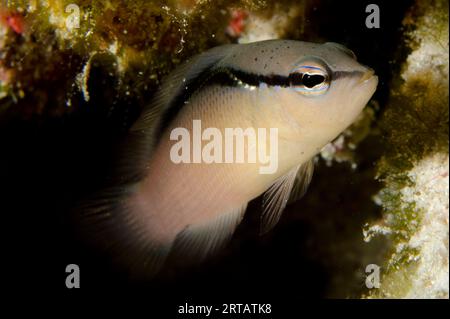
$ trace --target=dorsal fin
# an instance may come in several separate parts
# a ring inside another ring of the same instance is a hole
[[[168,75],[163,81],[149,105],[145,107],[136,123],[132,126],[123,151],[127,155],[123,157],[123,162],[118,165],[121,169],[120,176],[141,176],[148,164],[149,159],[159,138],[160,124],[167,112],[174,107],[174,101],[182,94],[186,87],[193,83],[200,74],[206,72],[226,56],[235,45],[231,44],[213,48],[203,53],[194,56],[184,62]]]
[[[162,114],[166,112],[168,108],[172,107],[172,102],[195,80],[198,75],[207,70],[216,64],[230,52],[236,46],[232,44],[213,48],[205,52],[192,57],[179,66],[164,79],[158,91],[150,104],[144,110],[139,119],[132,127],[132,131],[146,131],[155,127]]]
[[[275,226],[278,221],[289,200],[290,201],[296,200],[304,194],[311,180],[314,167],[314,160],[312,159],[303,164],[295,167],[286,174],[277,179],[265,193],[263,197],[263,212],[261,218],[261,234],[265,233]]]

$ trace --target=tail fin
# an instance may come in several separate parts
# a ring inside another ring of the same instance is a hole
[[[153,241],[138,222],[134,219],[129,207],[127,201],[134,191],[134,185],[125,185],[118,187],[114,187],[104,191],[95,196],[91,199],[84,202],[77,208],[78,219],[82,236],[99,249],[106,251],[111,257],[115,264],[128,268],[129,272],[134,276],[143,277],[152,277],[159,272],[170,250],[172,243],[160,243]]]
[[[114,263],[128,270],[132,274],[137,276],[152,277],[160,270],[173,243],[159,243],[151,239],[150,235],[136,219],[129,204],[130,199],[136,191],[136,187],[145,175],[146,171],[145,164],[149,159],[151,154],[151,146],[148,142],[148,137],[138,132],[132,132],[117,149],[120,153],[116,155],[114,170],[110,173],[112,178],[104,189],[81,201],[73,210],[72,215],[81,239],[89,245],[100,251],[106,251]]]

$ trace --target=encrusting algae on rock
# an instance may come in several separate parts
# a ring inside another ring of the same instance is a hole
[[[368,297],[401,298],[449,298],[449,241],[449,191],[448,118],[449,114],[448,103],[449,68],[448,53],[448,1],[433,1],[432,6],[418,1],[404,21],[405,26],[409,28],[407,45],[411,50],[400,76],[395,79],[389,102],[380,123],[386,142],[386,150],[378,165],[378,178],[386,185],[375,197],[376,202],[383,207],[383,219],[380,224],[369,226],[365,231],[366,239],[370,240],[374,235],[388,235],[392,242],[392,248],[385,265],[381,267],[381,288],[372,290]]]
[[[187,57],[228,41],[224,32],[232,11],[227,9],[232,5],[246,9],[257,9],[261,7],[260,1],[216,1],[214,8],[209,7],[208,1],[136,1],[128,2],[111,0],[107,1],[77,1],[76,5],[72,0],[33,1],[9,0],[0,3],[0,26],[2,58],[0,62],[0,96],[5,110],[5,105],[14,106],[13,112],[26,118],[32,115],[58,116],[73,111],[80,102],[77,94],[82,91],[85,98],[89,96],[89,89],[86,85],[89,75],[89,65],[93,58],[112,65],[118,78],[118,99],[125,99],[128,95],[134,97],[137,101],[154,91],[162,77]],[[52,79],[66,82],[66,85],[52,83]],[[73,87],[73,83],[78,83],[78,87]],[[52,87],[52,95],[47,94]]]

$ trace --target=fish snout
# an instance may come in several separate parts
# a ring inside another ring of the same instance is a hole
[[[375,71],[371,68],[370,67],[366,67],[366,70],[358,81],[358,84],[362,84],[367,82],[371,80],[372,79],[377,78],[376,74],[375,76]]]

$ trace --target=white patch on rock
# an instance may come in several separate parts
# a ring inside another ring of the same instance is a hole
[[[434,154],[418,163],[408,174],[414,183],[412,187],[405,187],[402,191],[402,198],[405,203],[414,202],[417,208],[423,212],[420,225],[417,231],[411,238],[407,246],[418,250],[418,267],[412,278],[411,287],[405,298],[449,298],[449,177],[449,154]]]
[[[298,16],[302,7],[300,6],[292,6],[287,12],[280,9],[268,18],[259,16],[255,14],[249,15],[246,24],[245,31],[243,32],[238,40],[239,43],[249,43],[259,41],[282,38],[285,32],[288,28],[292,19]]]

